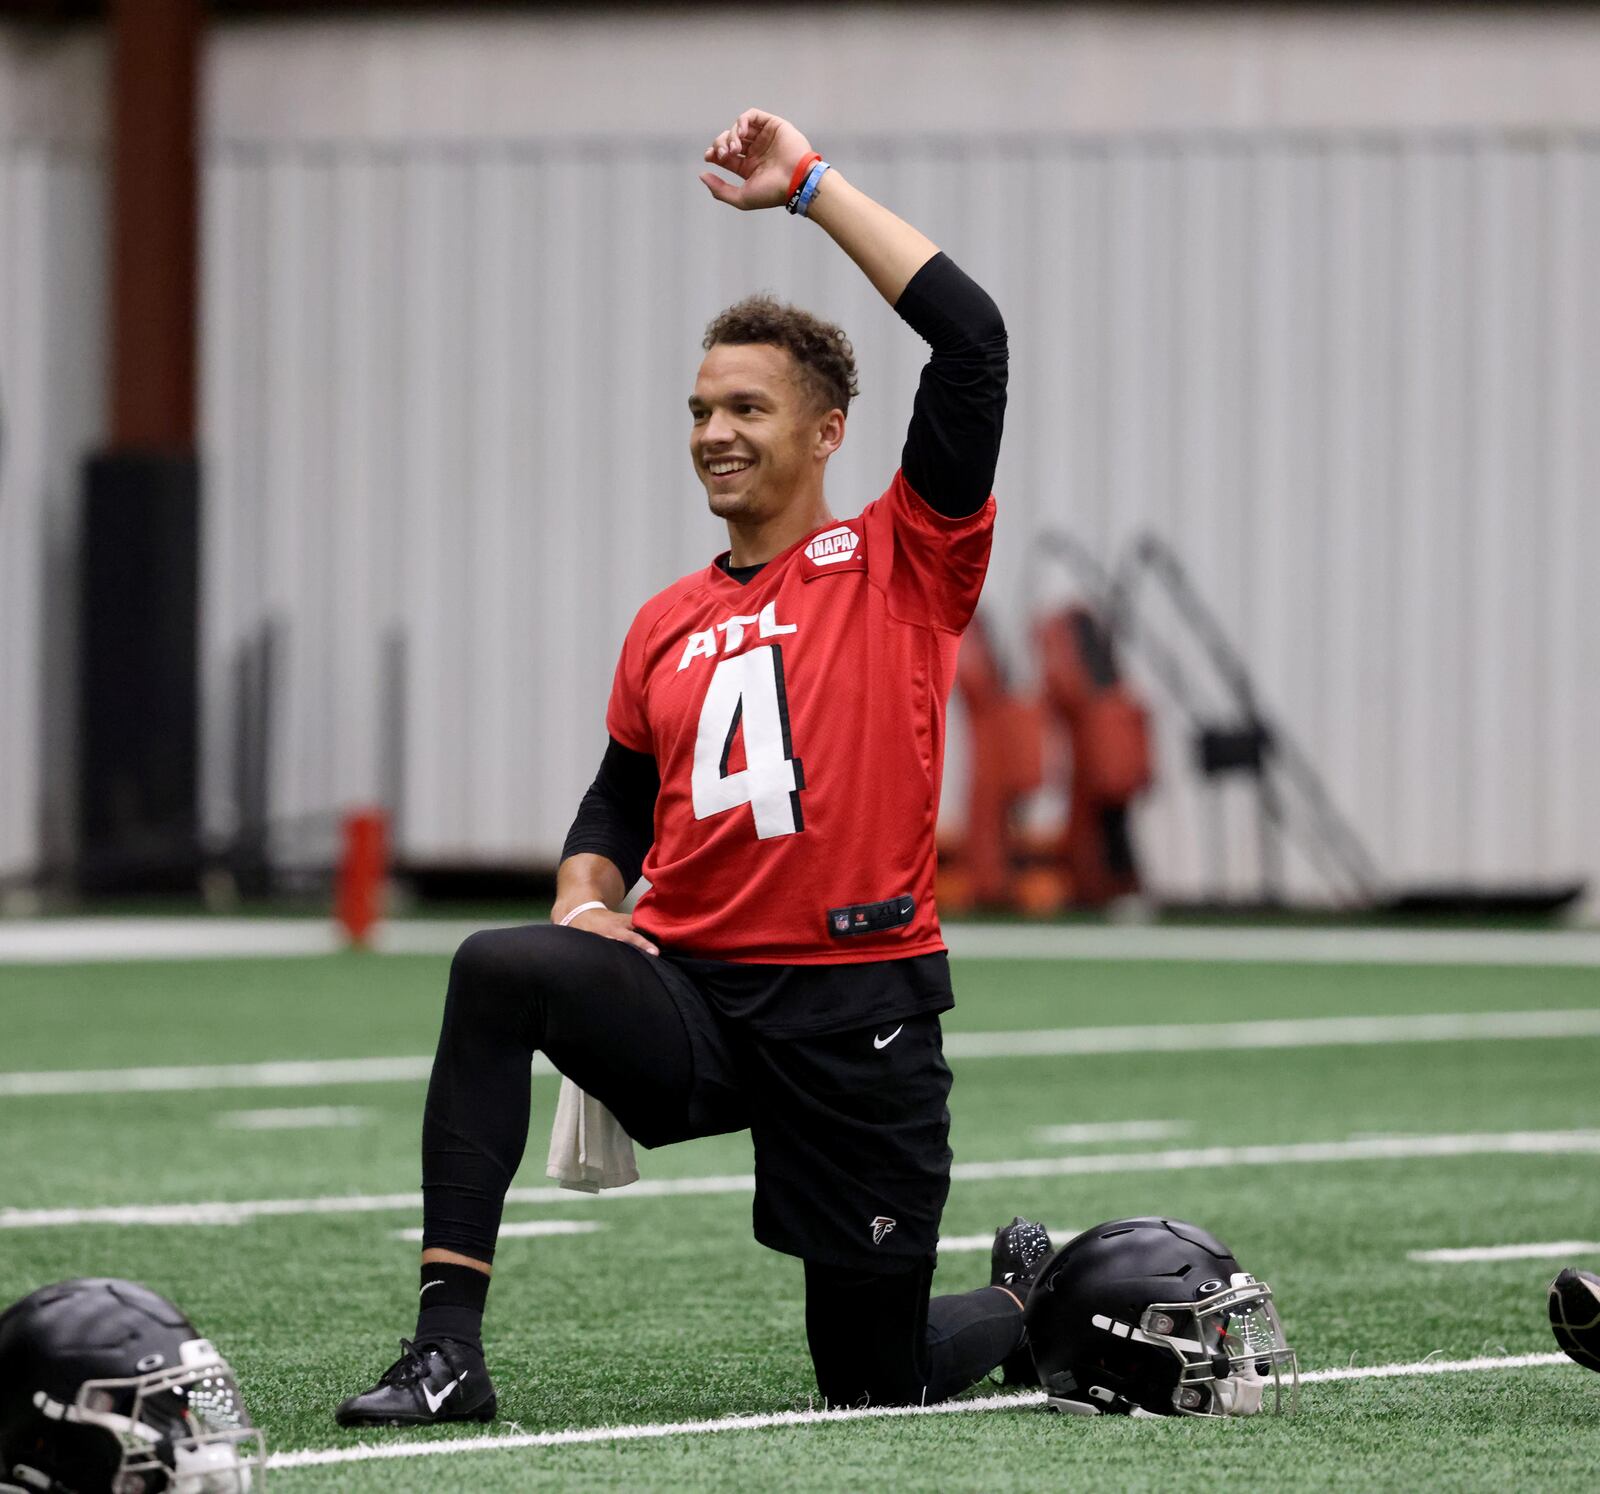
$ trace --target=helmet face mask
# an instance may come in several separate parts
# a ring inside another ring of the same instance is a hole
[[[84,1381],[72,1405],[61,1412],[65,1420],[102,1429],[115,1438],[122,1454],[111,1486],[114,1494],[143,1494],[147,1490],[171,1490],[175,1494],[246,1494],[264,1483],[265,1448],[261,1432],[251,1424],[230,1366],[206,1340],[194,1339],[180,1345],[181,1363],[132,1377]]]
[[[172,1304],[134,1283],[95,1278],[41,1289],[0,1316],[0,1365],[6,1372],[0,1416],[0,1490],[60,1489],[77,1494],[260,1494],[267,1482],[264,1435],[253,1425],[230,1365]]]
[[[1267,1388],[1272,1387],[1274,1413],[1283,1411],[1285,1371],[1290,1383],[1290,1411],[1297,1409],[1298,1375],[1296,1354],[1288,1345],[1273,1305],[1270,1287],[1243,1272],[1233,1274],[1228,1287],[1199,1301],[1151,1304],[1142,1315],[1137,1328],[1143,1342],[1158,1344],[1172,1351],[1180,1366],[1173,1397],[1174,1413],[1193,1416],[1254,1415],[1262,1409]],[[1093,1325],[1115,1334],[1119,1329],[1111,1320],[1097,1314]]]
[[[1040,1271],[1027,1303],[1027,1323],[1036,1369],[1054,1409],[1073,1413],[1217,1417],[1297,1410],[1298,1362],[1287,1342],[1267,1284],[1242,1271],[1225,1245],[1202,1229],[1182,1221],[1151,1217],[1108,1222],[1069,1240]]]

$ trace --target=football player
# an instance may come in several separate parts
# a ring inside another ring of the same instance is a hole
[[[742,211],[785,209],[827,233],[930,349],[898,467],[880,497],[835,511],[824,480],[857,390],[852,348],[840,328],[767,297],[748,297],[712,320],[688,405],[690,458],[729,548],[642,605],[624,639],[606,714],[610,742],[565,843],[551,925],[474,934],[454,958],[423,1124],[424,1242],[416,1336],[376,1385],[337,1408],[343,1426],[492,1418],[497,1403],[479,1338],[504,1195],[520,1163],[529,1126],[530,1056],[540,1051],[647,1146],[749,1128],[755,1148],[755,1238],[804,1262],[807,1339],[822,1396],[832,1405],[932,1402],[956,1394],[1014,1355],[1023,1339],[1022,1300],[1049,1241],[1024,1220],[997,1232],[992,1285],[929,1300],[935,1248],[951,1170],[940,1016],[954,1001],[932,893],[946,710],[960,638],[975,610],[989,558],[1007,373],[1007,333],[992,299],[921,233],[855,186],[786,119],[751,108],[709,144],[702,182],[716,201]],[[631,916],[619,908],[641,871],[651,883]]]

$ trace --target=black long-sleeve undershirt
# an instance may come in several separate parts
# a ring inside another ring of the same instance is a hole
[[[911,488],[938,513],[953,518],[971,516],[983,506],[992,488],[1003,428],[1007,381],[1007,336],[1002,316],[990,296],[941,251],[914,273],[893,308],[933,349],[920,378],[902,454],[902,469]],[[617,865],[628,888],[636,882],[654,836],[653,811],[660,784],[658,767],[652,754],[636,752],[611,739],[595,779],[585,794],[563,846],[562,859],[581,853],[603,854]],[[746,583],[763,568],[723,566],[739,582]]]
[[[935,510],[951,518],[977,513],[991,492],[1002,437],[1007,385],[1007,334],[1000,312],[988,294],[941,251],[916,272],[895,304],[896,313],[932,346],[932,355],[922,371],[902,454],[902,469],[909,485]]]
[[[600,854],[613,862],[621,873],[625,887],[631,888],[641,875],[643,861],[654,839],[653,812],[660,785],[659,770],[653,755],[632,750],[610,738],[596,778],[586,792],[564,843],[561,860],[580,853]]]

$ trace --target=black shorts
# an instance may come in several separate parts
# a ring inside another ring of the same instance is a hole
[[[940,1018],[932,1012],[852,1031],[797,1037],[761,1036],[724,1017],[668,956],[648,961],[673,998],[690,1039],[694,1071],[686,1111],[675,1123],[657,1115],[632,1134],[646,1146],[749,1128],[754,1143],[756,1183],[753,1223],[757,1240],[773,1249],[817,1262],[879,1272],[913,1268],[934,1256],[953,1156],[948,1144],[951,1073],[943,1057]]]

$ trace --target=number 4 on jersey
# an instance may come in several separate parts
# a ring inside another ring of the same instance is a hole
[[[714,671],[699,718],[692,775],[692,798],[695,817],[701,820],[750,804],[758,838],[763,840],[796,833],[804,828],[800,802],[804,781],[801,761],[793,756],[780,646],[773,644],[722,660]],[[742,728],[746,767],[731,773],[727,769],[736,736]]]

